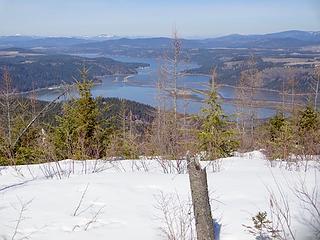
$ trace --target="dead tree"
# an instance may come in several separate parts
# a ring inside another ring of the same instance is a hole
[[[295,74],[294,69],[290,67],[288,67],[288,84],[291,89],[291,108],[292,114],[294,113],[295,109],[295,89],[297,84]]]
[[[157,89],[158,113],[156,126],[157,142],[161,141],[164,144],[160,144],[161,148],[161,155],[167,155],[174,159],[178,159],[180,154],[181,141],[181,119],[178,113],[178,80],[182,78],[184,74],[179,71],[181,60],[181,42],[178,38],[178,36],[176,29],[173,34],[173,38],[171,46],[168,53],[165,53],[163,57],[163,61],[160,68],[160,72],[157,84]]]
[[[23,136],[35,122],[35,121],[47,111],[54,104],[67,93],[68,89],[64,91],[54,99],[50,102],[44,107],[41,110],[37,115],[32,118],[26,126],[20,132],[16,138],[12,146],[14,149],[19,142]]]
[[[311,84],[311,87],[314,92],[314,109],[316,112],[317,108],[318,97],[320,85],[320,65],[316,65],[315,67],[314,74]]]
[[[177,98],[178,92],[177,94],[178,88],[177,83],[179,76],[178,68],[180,59],[181,47],[181,42],[178,36],[177,30],[174,30],[173,36],[173,40],[172,44],[173,48],[173,54],[172,65],[173,63],[172,75],[173,95],[173,101],[174,113],[175,121],[177,121]]]
[[[202,169],[200,163],[193,159],[192,160],[187,156],[188,166],[189,178],[191,190],[192,200],[194,210],[196,229],[197,236],[197,240],[214,240],[214,229],[209,198],[207,179],[206,169]]]
[[[170,92],[170,94],[172,97],[172,108],[174,115],[175,121],[177,121],[178,103],[177,104],[178,98],[178,80],[182,78],[184,74],[179,71],[179,67],[181,63],[181,56],[182,44],[180,39],[179,39],[177,30],[174,30],[173,33],[172,41],[170,50],[171,51],[164,55],[164,62],[162,66],[161,67],[161,73],[164,78],[166,81],[165,86],[165,90]]]
[[[13,127],[14,123],[13,122],[14,120],[13,111],[17,109],[19,105],[17,101],[16,94],[13,89],[12,86],[12,80],[10,76],[9,72],[7,68],[5,68],[3,74],[3,89],[0,94],[0,111],[2,108],[2,113],[3,115],[0,120],[2,123],[3,127],[3,131],[5,134],[5,138],[8,149],[8,152],[9,158],[12,158],[12,154],[11,150],[13,141]]]
[[[5,68],[3,75],[3,89],[0,93],[0,110],[2,110],[4,116],[0,116],[0,122],[4,127],[6,146],[8,152],[8,156],[10,159],[14,159],[15,149],[17,146],[21,139],[37,120],[44,114],[61,98],[70,90],[67,88],[59,95],[55,99],[50,102],[37,113],[36,113],[34,108],[32,119],[26,120],[22,113],[19,112],[23,105],[24,105],[20,98],[19,93],[16,93],[12,86],[13,84],[8,69]],[[18,129],[14,135],[15,121],[18,117],[24,121],[25,121],[25,125],[22,129]],[[32,99],[31,102],[36,102],[36,99]]]
[[[257,62],[254,56],[250,56],[250,59],[245,63],[244,67],[245,69],[241,72],[238,86],[236,91],[236,95],[239,101],[237,108],[238,108],[238,127],[242,136],[242,143],[246,142],[245,146],[243,147],[251,149],[254,145],[255,141],[255,128],[257,115],[257,111],[255,107],[256,95],[259,89],[262,85],[262,74],[257,67]],[[246,131],[248,128],[250,135],[248,143],[246,140]]]
[[[217,72],[217,67],[212,67],[211,74],[211,87],[212,91],[213,89],[217,89],[216,88],[217,83],[216,83],[218,75]]]

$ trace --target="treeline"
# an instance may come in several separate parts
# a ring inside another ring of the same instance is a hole
[[[13,85],[14,88],[19,91],[28,91],[40,88],[44,88],[56,85],[74,82],[74,78],[79,79],[80,77],[79,69],[85,64],[90,70],[90,78],[96,81],[100,80],[94,77],[117,74],[133,74],[137,73],[137,68],[147,66],[147,64],[141,63],[122,63],[109,58],[99,57],[101,58],[86,58],[77,56],[63,55],[45,55],[34,52],[24,52],[18,49],[18,50],[23,52],[13,53],[17,55],[9,56],[0,56],[0,74],[4,75],[4,69],[8,70],[14,80]],[[9,55],[11,51],[7,51]]]
[[[320,113],[310,106],[297,110],[294,114],[287,117],[283,114],[280,113],[270,119],[266,124],[261,127],[261,137],[259,143],[261,146],[265,148],[266,152],[270,159],[279,159],[297,163],[301,160],[306,161],[310,160],[320,154]]]
[[[216,68],[212,68],[212,77],[207,89],[200,92],[206,97],[202,109],[198,115],[192,115],[178,111],[178,96],[180,89],[176,86],[181,74],[178,70],[181,59],[181,42],[176,37],[172,44],[173,48],[173,54],[167,56],[160,70],[160,76],[157,83],[157,99],[158,103],[156,108],[147,107],[136,103],[129,103],[123,100],[92,98],[91,91],[94,82],[90,77],[88,68],[83,68],[80,72],[80,77],[76,85],[80,97],[63,103],[53,101],[48,104],[41,103],[39,107],[34,97],[27,101],[23,101],[14,93],[11,78],[8,71],[4,71],[2,91],[0,95],[1,122],[0,135],[0,165],[28,164],[57,161],[64,159],[85,159],[118,158],[135,159],[142,155],[147,156],[154,156],[170,159],[182,160],[187,156],[198,157],[203,160],[213,160],[232,155],[236,151],[248,151],[258,149],[264,149],[271,160],[275,159],[296,163],[310,158],[319,154],[320,144],[320,119],[318,109],[318,94],[320,87],[320,67],[315,67],[313,80],[314,94],[307,107],[296,104],[293,83],[291,98],[283,100],[283,107],[276,116],[266,121],[257,120],[256,102],[255,96],[261,80],[261,72],[258,68],[254,57],[249,59],[245,69],[241,72],[237,92],[239,100],[237,104],[237,112],[231,121],[223,112],[217,95],[216,84],[218,76]],[[186,106],[189,99],[183,99]]]
[[[74,159],[96,159],[112,157],[136,158],[140,155],[163,156],[173,159],[182,159],[187,150],[194,154],[199,151],[204,150],[208,153],[207,157],[228,156],[236,149],[237,141],[231,127],[231,123],[226,118],[217,102],[217,93],[213,90],[208,96],[208,105],[202,116],[197,118],[180,114],[175,111],[168,110],[159,112],[150,106],[141,108],[141,104],[133,103],[129,104],[125,101],[112,99],[108,101],[102,98],[94,99],[91,94],[92,81],[89,77],[89,72],[87,68],[81,70],[81,81],[78,82],[77,87],[80,97],[64,103],[52,103],[46,104],[40,103],[41,107],[36,107],[37,102],[32,100],[21,101],[12,89],[11,78],[8,72],[4,72],[3,79],[4,85],[1,95],[0,161],[1,165],[7,165],[30,164],[56,161],[69,158]],[[53,121],[48,115],[57,114]],[[51,109],[63,108],[61,114],[56,110]],[[215,141],[219,135],[219,142]],[[50,109],[46,108],[50,104]]]
[[[80,97],[64,103],[58,102],[37,118],[38,114],[49,103],[20,98],[10,92],[10,76],[6,72],[3,78],[7,88],[1,95],[0,161],[0,165],[30,164],[56,161],[66,159],[95,159],[116,157],[134,159],[141,155],[154,156],[162,156],[167,158],[180,160],[184,158],[186,154],[195,155],[203,151],[207,153],[201,157],[207,160],[230,156],[235,151],[247,151],[257,149],[264,149],[270,160],[282,160],[286,163],[297,163],[301,161],[320,154],[320,114],[314,107],[308,106],[295,110],[294,114],[286,114],[280,113],[266,121],[256,121],[252,129],[249,118],[245,120],[246,124],[242,129],[241,120],[231,122],[223,112],[217,98],[217,94],[214,88],[206,92],[206,104],[199,116],[186,115],[170,110],[158,109],[134,102],[111,98],[93,98],[90,91],[92,84],[88,77],[88,70],[83,70],[81,80],[77,86]],[[35,122],[29,127],[29,123],[36,118]]]
[[[127,115],[131,112],[133,120],[142,123],[146,125],[151,124],[155,116],[155,108],[151,106],[141,103],[125,99],[116,98],[110,97],[97,97],[95,100],[100,113],[102,118],[112,119],[114,125],[119,127],[119,123],[114,116],[118,116],[119,113],[125,105],[126,115]],[[57,102],[49,109],[43,115],[39,116],[39,121],[53,126],[57,126],[57,121],[56,117],[63,114],[63,110],[64,102]],[[22,103],[21,106],[26,106],[26,111],[34,111],[38,112],[45,107],[48,103],[47,101],[35,100],[32,95],[34,93],[30,93],[29,97],[18,97],[20,103]],[[0,107],[1,114],[3,114],[3,109]]]

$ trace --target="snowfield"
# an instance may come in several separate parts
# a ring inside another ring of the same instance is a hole
[[[102,161],[78,161],[64,160],[57,165],[56,163],[27,166],[0,168],[0,239],[64,240],[79,240],[98,239],[122,240],[135,239],[140,240],[165,239],[160,229],[165,224],[162,220],[162,213],[157,206],[160,194],[179,196],[181,201],[187,201],[191,198],[188,175],[184,171],[186,162],[180,162],[183,174],[176,174],[176,162],[163,162],[155,160],[115,161],[111,163]],[[243,225],[252,225],[251,218],[261,211],[270,212],[270,191],[277,193],[277,181],[289,202],[293,228],[298,240],[313,239],[304,219],[308,217],[292,191],[303,180],[308,187],[314,186],[319,170],[311,166],[308,171],[304,172],[303,168],[289,170],[284,167],[270,167],[270,162],[266,160],[263,154],[257,151],[240,156],[223,159],[220,172],[212,172],[212,166],[207,162],[202,162],[203,166],[207,166],[208,180],[212,201],[213,216],[222,224],[221,235],[221,240],[249,240],[255,238],[247,232]]]

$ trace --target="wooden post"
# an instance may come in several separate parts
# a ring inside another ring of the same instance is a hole
[[[187,157],[189,177],[191,190],[192,199],[195,218],[196,230],[197,236],[197,240],[214,240],[214,233],[213,222],[210,205],[209,198],[207,179],[206,169],[202,169],[199,162],[192,160],[188,157]]]

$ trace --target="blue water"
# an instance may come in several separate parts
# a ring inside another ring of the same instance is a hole
[[[130,76],[107,76],[103,78],[101,84],[95,85],[92,90],[93,97],[115,97],[127,99],[155,106],[157,105],[157,94],[156,83],[159,77],[159,66],[164,63],[160,60],[151,58],[135,58],[123,56],[106,56],[122,62],[132,62],[149,63],[151,67],[140,69],[138,74]],[[198,93],[192,90],[201,90],[205,89],[209,82],[209,77],[202,75],[188,75],[180,78],[177,85],[181,88],[188,89],[192,94],[192,98],[186,101],[182,99],[178,99],[178,110],[182,112],[186,111],[190,113],[198,113],[203,105],[203,97]],[[62,90],[60,89],[46,89],[38,92],[38,99],[48,101],[52,100],[60,94]],[[232,99],[235,95],[234,88],[230,87],[222,87],[217,90],[222,97]],[[258,108],[257,113],[259,118],[265,118],[275,114],[275,110],[267,108]],[[234,105],[221,102],[222,106],[225,112],[230,115],[235,113],[236,109]],[[181,70],[193,68],[197,66],[196,64],[187,63],[183,63],[179,69]],[[269,98],[274,99],[276,96],[265,94],[267,99]],[[71,92],[71,96],[76,96],[76,92]],[[85,56],[88,57],[97,57],[95,55]],[[126,77],[127,81],[123,82]],[[168,101],[170,99],[168,95]]]

